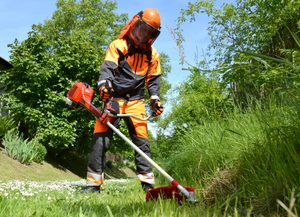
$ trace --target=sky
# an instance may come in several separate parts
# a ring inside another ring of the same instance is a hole
[[[31,31],[33,24],[43,23],[46,19],[51,19],[53,13],[56,9],[56,0],[0,0],[0,24],[1,28],[0,33],[0,56],[8,60],[10,55],[10,48],[7,47],[8,44],[13,43],[15,39],[22,41],[27,38],[27,33]],[[117,0],[118,6],[117,13],[127,13],[131,19],[131,17],[138,12],[146,8],[156,8],[160,12],[162,28],[159,38],[155,41],[154,45],[158,51],[166,53],[170,58],[170,65],[172,66],[172,70],[168,76],[168,80],[174,88],[179,84],[184,81],[189,73],[185,70],[182,70],[183,66],[179,64],[179,53],[170,30],[175,27],[177,18],[180,14],[180,10],[187,7],[188,2],[195,2],[195,0]],[[196,51],[200,51],[205,50],[209,42],[209,38],[206,31],[208,20],[206,16],[201,16],[198,23],[186,24],[184,27],[184,35],[186,39],[185,45],[187,59],[190,64],[194,63]]]

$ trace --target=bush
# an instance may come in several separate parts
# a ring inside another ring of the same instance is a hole
[[[2,139],[7,131],[13,128],[14,128],[14,123],[12,119],[8,117],[5,117],[1,116],[0,119],[0,139]]]
[[[24,164],[29,164],[33,162],[37,162],[39,163],[43,161],[45,156],[47,152],[45,147],[39,143],[36,139],[28,140],[24,140],[23,137],[18,135],[16,131],[17,130],[9,130],[5,135],[3,141],[4,147],[5,145],[5,150],[8,155],[14,159],[15,159]]]

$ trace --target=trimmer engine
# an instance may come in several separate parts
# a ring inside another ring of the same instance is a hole
[[[91,86],[85,83],[81,82],[77,82],[73,84],[73,85],[70,89],[67,94],[67,98],[66,100],[67,104],[72,105],[72,102],[79,104],[84,107],[94,115],[98,118],[102,117],[101,116],[101,111],[93,105],[91,103],[92,100],[94,95],[94,91],[91,87]]]

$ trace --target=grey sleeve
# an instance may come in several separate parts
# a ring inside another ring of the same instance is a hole
[[[100,83],[105,80],[108,80],[113,81],[115,76],[115,70],[119,67],[115,63],[111,61],[107,61],[105,60],[102,64],[100,69],[100,73],[98,81],[98,85],[99,87],[99,83]]]
[[[159,96],[160,94],[160,75],[158,76],[153,76],[149,79],[148,84],[148,90],[149,96],[155,95]]]

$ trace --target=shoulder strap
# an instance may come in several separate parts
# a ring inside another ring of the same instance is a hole
[[[152,61],[152,47],[150,46],[146,51],[147,59],[149,63],[150,65]]]

